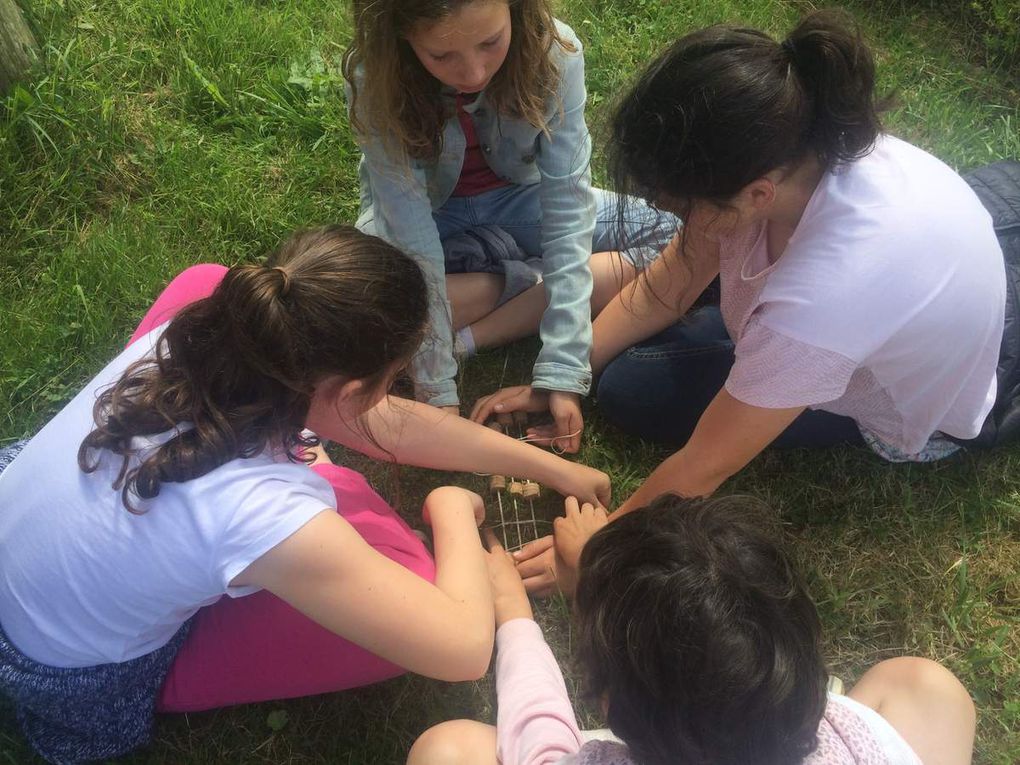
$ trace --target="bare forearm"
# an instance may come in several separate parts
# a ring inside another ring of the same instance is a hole
[[[675,237],[645,273],[639,275],[621,290],[598,316],[593,325],[594,343],[591,362],[593,374],[599,375],[609,362],[627,348],[653,335],[674,323],[685,313],[718,272],[718,246],[705,242],[698,242],[697,250],[691,258],[681,257],[679,250],[679,238]]]
[[[727,479],[742,469],[782,432],[803,411],[803,407],[768,409],[750,406],[735,399],[723,387],[702,415],[694,432],[685,446],[661,463],[640,488],[610,518],[645,505],[663,493],[671,492],[688,497],[706,496],[712,493]]]
[[[433,533],[436,568],[435,586],[448,597],[451,626],[457,625],[456,633],[465,643],[455,653],[474,654],[480,674],[484,672],[490,657],[494,631],[494,611],[486,564],[474,518],[470,510],[465,511],[433,510]]]
[[[714,470],[705,467],[705,461],[691,460],[686,446],[663,461],[649,476],[639,489],[635,492],[608,517],[611,522],[621,515],[647,505],[657,497],[665,493],[673,493],[687,497],[707,496],[715,491],[729,476],[724,470]]]
[[[390,396],[364,416],[360,423],[349,425],[329,411],[310,412],[309,426],[320,435],[379,459],[395,459],[398,463],[450,471],[469,471],[485,473],[510,473],[545,483],[553,483],[563,467],[561,458],[530,445],[502,435],[491,429],[425,404]]]
[[[592,373],[598,376],[610,362],[626,349],[668,327],[679,319],[679,314],[674,307],[662,302],[649,300],[648,289],[644,278],[639,276],[614,297],[593,323],[593,348],[591,358]]]

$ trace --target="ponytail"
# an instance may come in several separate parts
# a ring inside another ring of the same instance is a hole
[[[874,99],[874,62],[855,25],[845,13],[821,10],[806,17],[782,44],[759,30],[721,25],[699,30],[678,40],[651,64],[620,103],[613,118],[608,152],[610,171],[618,191],[653,200],[667,198],[683,204],[700,199],[723,205],[747,184],[776,168],[792,165],[813,154],[826,169],[856,160],[868,152],[882,129]]]
[[[868,153],[881,129],[879,110],[874,98],[875,72],[873,57],[863,40],[858,27],[846,13],[827,9],[809,15],[795,28],[781,45],[781,49],[789,59],[810,103],[809,121],[804,138],[805,148],[809,148],[825,166],[830,167],[854,161]]]
[[[113,483],[127,509],[139,513],[135,500],[157,497],[162,483],[187,481],[205,474],[231,460],[256,456],[268,447],[282,449],[295,461],[297,447],[314,445],[315,441],[301,436],[315,387],[329,376],[365,381],[368,392],[387,382],[417,349],[423,336],[428,298],[422,272],[412,259],[381,240],[345,226],[332,226],[295,233],[264,266],[248,265],[231,268],[211,296],[186,306],[171,320],[156,345],[153,357],[134,362],[97,400],[92,414],[97,427],[80,444],[77,463],[84,472],[95,472],[106,450],[122,457],[119,472]],[[141,451],[132,441],[137,437],[156,437],[157,447]]]

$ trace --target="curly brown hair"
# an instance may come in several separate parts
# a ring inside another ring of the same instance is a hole
[[[343,60],[343,73],[351,89],[350,120],[356,133],[378,136],[395,157],[420,159],[434,159],[441,151],[444,124],[450,115],[440,96],[441,84],[425,69],[405,38],[419,22],[435,23],[473,2],[505,2],[501,0],[353,0],[354,39]],[[573,53],[575,47],[558,35],[549,0],[508,0],[513,32],[505,61],[484,92],[497,113],[523,119],[539,129],[546,129],[548,105],[555,100],[559,75],[557,66],[550,54],[553,44]],[[358,80],[372,86],[358,88]]]
[[[264,264],[232,267],[211,295],[186,306],[168,323],[151,356],[135,362],[98,397],[92,413],[96,427],[83,439],[78,452],[78,467],[87,474],[96,470],[107,451],[122,458],[119,473],[113,483],[128,511],[140,512],[135,500],[157,497],[163,482],[182,482],[197,478],[234,459],[256,456],[269,446],[282,448],[296,461],[297,449],[317,442],[300,436],[316,386],[328,377],[366,381],[366,392],[378,391],[414,353],[423,338],[428,298],[423,274],[416,262],[384,241],[347,226],[328,226],[295,233]],[[171,437],[155,449],[140,452],[133,438],[170,433]]]

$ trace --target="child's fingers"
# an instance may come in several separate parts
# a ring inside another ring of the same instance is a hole
[[[526,409],[529,399],[530,389],[526,387],[508,388],[496,392],[477,401],[471,413],[470,419],[479,423],[483,423],[495,412],[511,412],[521,409]]]
[[[551,549],[552,549],[554,542],[552,535],[548,535],[539,539],[525,544],[521,549],[514,552],[513,557],[519,564],[541,555]]]
[[[491,394],[477,400],[469,416],[472,421],[483,424],[488,417],[491,410],[491,400],[496,394]]]
[[[495,553],[506,552],[491,527],[486,527],[482,529],[482,534],[486,548],[490,553],[497,554]]]
[[[565,497],[564,503],[565,511],[565,515],[569,518],[580,514],[581,509],[577,498],[573,496]]]
[[[530,595],[537,597],[550,597],[555,590],[556,584],[556,578],[551,571],[547,571],[542,574],[523,579],[526,592]]]
[[[554,569],[555,563],[555,555],[554,550],[550,548],[541,555],[524,561],[518,562],[517,569],[522,579],[526,580],[537,576],[541,576],[548,571],[555,581]]]

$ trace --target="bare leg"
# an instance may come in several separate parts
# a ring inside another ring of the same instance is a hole
[[[539,325],[547,306],[547,301],[544,286],[539,284],[504,304],[482,318],[471,323],[471,329],[476,348],[480,349],[500,346],[534,334],[538,331]],[[603,252],[592,255],[590,262],[594,284],[592,299],[592,316],[596,316],[621,289],[635,277],[636,268],[620,258],[619,253]]]
[[[447,274],[446,279],[447,294],[451,307],[453,324],[455,330],[471,324],[493,312],[504,288],[504,277],[495,274],[475,272],[469,273]]]
[[[925,765],[967,765],[971,763],[975,731],[975,709],[968,692],[952,673],[935,662],[923,658],[904,657],[881,662],[867,672],[847,696],[878,711],[900,734],[914,750]]]
[[[425,731],[415,742],[408,755],[407,765],[497,765],[497,744],[495,727],[471,720],[452,720],[434,726]]]

